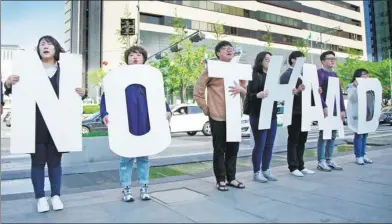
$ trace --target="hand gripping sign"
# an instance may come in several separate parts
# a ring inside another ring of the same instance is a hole
[[[13,61],[13,74],[20,75],[20,81],[12,87],[12,122],[10,150],[12,154],[27,153],[35,153],[36,117],[36,103],[40,110],[58,151],[61,152],[82,151],[81,119],[82,109],[82,101],[80,96],[75,92],[75,88],[82,86],[82,60],[81,55],[69,54],[60,54],[60,61],[59,98],[57,97],[44,68],[36,52],[28,51],[17,51]]]
[[[370,133],[376,131],[378,127],[379,123],[379,119],[381,112],[382,88],[381,84],[378,79],[372,78],[357,78],[358,84],[357,88],[350,88],[348,92],[348,104],[347,113],[348,127],[353,131],[358,134]],[[368,119],[368,115],[373,117]]]
[[[292,89],[295,88],[298,79],[301,75],[301,71],[303,63],[305,62],[305,58],[298,58],[295,66],[292,73],[288,84],[279,84],[280,72],[281,64],[282,66],[283,56],[272,56],[270,60],[269,66],[266,78],[265,87],[264,89],[269,91],[269,96],[262,100],[259,119],[259,130],[268,129],[270,128],[273,106],[275,101],[284,101],[283,126],[287,126],[291,124],[292,118],[293,98]]]
[[[107,73],[103,81],[104,86],[107,109],[110,119],[108,125],[109,141],[110,149],[115,153],[123,157],[136,157],[154,155],[166,149],[171,144],[171,138],[169,126],[166,115],[163,79],[161,72],[157,69],[149,65],[126,65],[115,69]],[[125,89],[132,84],[139,84],[145,86],[150,126],[150,130],[147,134],[140,136],[132,135],[129,131]]]
[[[218,61],[216,60],[208,60],[208,76],[216,78],[223,78],[224,80],[225,97],[226,109],[226,142],[241,142],[241,104],[239,96],[231,97],[229,91],[229,87],[234,85],[234,82],[239,83],[239,80],[252,80],[252,70],[251,65]]]

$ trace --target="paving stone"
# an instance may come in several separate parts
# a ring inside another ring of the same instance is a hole
[[[196,222],[200,222],[217,223],[215,222],[224,223],[246,223],[250,222],[255,223],[267,223],[271,221],[262,218],[257,215],[254,215],[232,208],[229,206],[216,203],[209,200],[199,201],[192,203],[186,203],[174,204],[167,206],[171,209],[191,219]]]
[[[163,222],[168,223],[188,223],[193,221],[182,215],[154,201],[142,201],[135,197],[136,199],[134,202],[126,203],[122,201],[110,202],[103,204],[102,207],[115,218],[109,223],[159,223]]]
[[[182,202],[193,202],[198,200],[202,200],[206,198],[206,195],[184,188],[179,188],[181,189],[175,189],[164,191],[155,192],[151,193],[151,196],[166,204],[170,204]]]
[[[325,187],[311,192],[314,194],[316,194],[339,199],[358,203],[371,206],[376,207],[384,208],[392,205],[392,196],[383,195],[376,192],[371,193],[353,189],[344,188],[342,187],[327,186]],[[346,186],[349,187],[351,186]]]

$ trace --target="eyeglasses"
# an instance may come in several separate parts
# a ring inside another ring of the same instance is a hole
[[[325,58],[325,60],[335,61],[337,59],[333,57],[329,57],[331,58]]]
[[[222,47],[221,50],[224,51],[232,51],[235,49],[232,47]]]

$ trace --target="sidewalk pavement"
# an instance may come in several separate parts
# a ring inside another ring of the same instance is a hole
[[[320,223],[375,222],[392,223],[392,161],[392,147],[367,152],[369,156],[375,163],[362,166],[354,164],[354,155],[348,155],[335,158],[338,163],[344,166],[344,171],[320,172],[300,178],[290,175],[286,166],[273,168],[273,172],[280,179],[276,182],[258,183],[251,181],[252,176],[251,172],[238,173],[237,179],[245,183],[246,188],[242,190],[230,188],[229,192],[221,192],[216,190],[214,177],[204,178],[151,185],[150,189],[153,197],[152,201],[145,202],[138,199],[132,203],[121,202],[121,189],[114,189],[62,195],[65,207],[64,211],[52,211],[42,214],[36,212],[36,199],[26,199],[2,201],[1,212],[2,223],[17,222],[39,222],[43,223],[66,222],[92,223],[97,222],[117,223],[122,222],[130,223],[149,222],[167,223],[178,222],[184,223],[195,222],[246,222],[271,223],[294,222],[303,223],[307,222]],[[316,160],[306,164],[309,169],[314,169],[316,165]],[[138,188],[133,188],[134,196],[139,197]]]

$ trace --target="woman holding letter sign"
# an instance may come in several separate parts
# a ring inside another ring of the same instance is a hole
[[[274,103],[270,129],[262,130],[258,130],[259,117],[263,115],[260,114],[262,99],[268,97],[269,93],[268,89],[265,88],[265,84],[270,58],[273,55],[269,52],[264,51],[259,53],[256,57],[253,69],[252,81],[249,81],[247,89],[247,93],[250,124],[252,129],[255,145],[252,154],[253,172],[254,170],[253,179],[255,181],[264,183],[268,181],[277,181],[277,178],[270,172],[270,165],[275,138],[277,130],[277,102]],[[245,112],[247,109],[243,108]]]
[[[207,69],[198,79],[194,89],[193,97],[206,116],[209,116],[212,134],[214,152],[213,153],[213,168],[217,183],[216,186],[219,191],[227,191],[229,186],[242,189],[246,186],[237,180],[236,179],[236,171],[237,155],[239,148],[239,142],[227,142],[226,135],[226,118],[225,95],[224,80],[221,78],[209,78],[208,73]],[[220,61],[226,62],[230,62],[234,55],[234,50],[232,44],[227,41],[220,41],[215,48],[215,54]],[[240,80],[240,85],[237,84],[230,88],[231,95],[246,94],[245,81]],[[205,98],[205,93],[206,87],[208,92],[208,105]]]
[[[131,134],[139,136],[144,135],[150,131],[150,124],[147,104],[146,91],[144,86],[138,84],[134,84],[127,87],[125,91],[128,116],[129,130]],[[121,185],[123,188],[122,192],[123,196],[122,199],[126,202],[133,202],[134,200],[131,189],[131,181],[134,158],[121,157],[119,172]],[[138,179],[140,186],[140,196],[143,201],[150,200],[150,196],[148,193],[148,189],[150,162],[148,156],[136,157]],[[132,46],[124,52],[124,61],[129,65],[140,64],[144,64],[147,58],[147,53],[145,49],[139,46]],[[104,123],[106,125],[110,122],[108,113],[106,109],[106,103],[105,96],[103,93],[101,100],[100,113]],[[169,121],[171,117],[171,112],[168,104],[166,104],[167,118]]]
[[[349,94],[349,100],[351,107],[348,114],[349,118],[347,119],[352,119],[354,124],[358,122],[358,94],[357,92],[358,82],[355,78],[368,78],[369,75],[367,69],[357,69],[354,74],[352,81],[346,87],[346,89]],[[359,134],[355,133],[354,140],[353,139],[354,145],[354,152],[356,159],[356,163],[359,165],[363,165],[366,163],[372,163],[372,160],[371,160],[365,156],[366,152],[366,145],[368,134]],[[368,91],[366,94],[367,105],[366,118],[367,120],[371,120],[373,116],[374,112],[375,95],[373,91]]]
[[[58,151],[45,122],[45,121],[37,104],[36,109],[36,149],[35,153],[31,155],[32,166],[31,171],[31,177],[34,189],[35,197],[37,200],[37,208],[38,212],[44,212],[49,211],[49,205],[44,190],[45,174],[44,170],[47,163],[48,167],[48,171],[51,188],[51,199],[53,210],[59,210],[63,209],[63,204],[60,199],[60,195],[62,171],[61,163],[62,153]],[[58,62],[60,59],[60,54],[65,52],[56,39],[50,36],[44,36],[39,39],[37,47],[37,53],[40,58],[57,97],[59,96],[60,65]],[[18,84],[19,78],[18,74],[9,76],[4,85],[6,90],[6,95],[11,94],[12,92],[12,85]],[[87,97],[85,89],[80,88],[75,88],[75,92],[82,97],[82,100]]]

